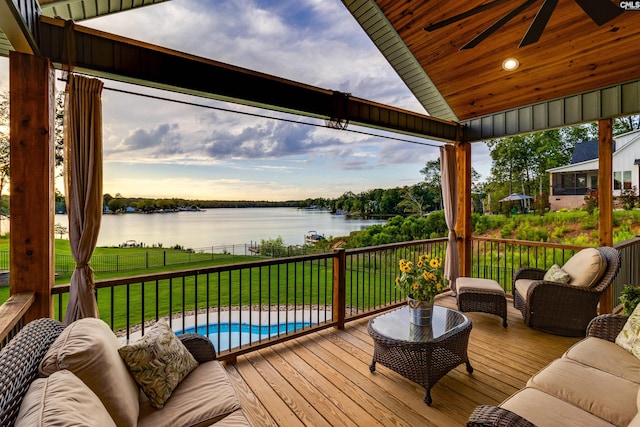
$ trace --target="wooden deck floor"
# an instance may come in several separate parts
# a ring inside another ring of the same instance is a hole
[[[241,402],[253,424],[257,426],[434,426],[460,426],[465,424],[470,413],[478,404],[498,404],[524,385],[529,378],[579,339],[560,337],[539,332],[526,327],[519,312],[509,303],[509,327],[504,330],[499,317],[482,313],[467,313],[473,323],[469,344],[469,355],[474,371],[470,376],[462,364],[443,378],[432,388],[433,402],[431,408],[423,402],[425,389],[379,364],[373,374],[369,370],[374,344],[367,332],[368,318],[348,323],[343,331],[330,329],[240,357],[235,365],[228,365],[227,368],[241,397]],[[439,300],[438,304],[455,308],[455,298],[448,296]]]

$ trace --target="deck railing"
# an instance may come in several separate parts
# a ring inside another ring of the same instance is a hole
[[[101,316],[125,342],[142,334],[149,325],[160,319],[168,320],[174,330],[182,332],[196,331],[207,335],[220,330],[213,340],[221,359],[233,359],[238,355],[328,327],[343,327],[345,323],[404,303],[404,299],[395,286],[399,259],[415,259],[423,253],[444,257],[448,239],[441,238],[324,253],[217,266],[98,281],[96,285],[97,300]],[[583,247],[502,239],[474,238],[472,246],[472,276],[496,279],[509,294],[513,275],[518,268],[525,266],[547,268],[554,264],[561,264]],[[639,258],[640,238],[615,245],[621,252],[622,266],[613,286],[615,304],[624,284],[640,284]],[[68,298],[69,286],[63,285],[52,288],[56,317],[62,319]],[[231,329],[242,323],[255,325],[244,334],[252,342],[234,341]],[[10,329],[20,329],[20,313],[11,323]],[[286,325],[292,325],[296,330],[287,330]]]
[[[181,332],[197,331],[207,335],[211,334],[221,359],[231,359],[241,354],[331,326],[342,327],[345,322],[400,304],[404,297],[395,289],[395,278],[398,272],[398,262],[401,258],[416,259],[421,253],[443,256],[446,249],[446,239],[433,239],[349,250],[338,250],[328,253],[273,259],[100,281],[96,283],[97,300],[101,316],[124,341],[135,339],[151,324],[159,319],[166,319],[174,330]],[[69,285],[53,287],[56,316],[61,320],[67,303]],[[243,323],[253,325],[243,334],[251,343],[236,340],[240,335],[231,331]]]
[[[621,257],[621,265],[620,270],[612,285],[613,291],[613,302],[614,306],[619,304],[619,298],[625,285],[640,285],[640,237],[636,237],[613,245],[620,251]]]
[[[493,279],[500,283],[506,293],[512,293],[513,276],[520,267],[533,267],[543,269],[547,269],[554,264],[562,265],[575,253],[584,247],[579,246],[507,239],[473,237],[472,242],[472,276],[476,277]]]
[[[24,314],[30,308],[34,301],[34,293],[24,293],[12,296],[0,306],[0,349],[2,349],[19,331],[25,325]]]

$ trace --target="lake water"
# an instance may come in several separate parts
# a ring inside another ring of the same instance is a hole
[[[285,245],[304,245],[304,236],[311,230],[327,237],[347,236],[351,231],[361,230],[373,224],[384,223],[384,220],[372,220],[350,219],[342,215],[333,215],[327,211],[307,210],[292,208],[221,208],[195,212],[180,212],[172,213],[103,215],[101,230],[98,241],[98,246],[117,246],[128,240],[143,242],[148,246],[160,243],[166,248],[178,244],[188,248],[202,248],[210,246],[257,243],[263,240],[282,238]],[[55,215],[55,222],[68,228],[68,219],[66,215]]]

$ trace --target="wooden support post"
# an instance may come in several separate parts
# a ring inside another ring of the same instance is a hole
[[[613,246],[613,190],[612,185],[613,159],[613,146],[612,119],[603,119],[599,121],[599,133],[598,156],[599,161],[598,180],[599,233],[599,242],[600,246]],[[611,285],[603,294],[600,301],[600,313],[610,313],[613,308],[613,288]]]
[[[346,289],[345,285],[346,269],[346,253],[344,248],[338,248],[333,250],[335,255],[333,263],[333,318],[336,323],[336,329],[344,329],[346,313]]]
[[[456,148],[456,155],[458,182],[458,210],[456,226],[455,228],[458,239],[458,246],[460,265],[460,277],[471,277],[471,242],[472,244],[471,235],[472,230],[471,223],[472,208],[471,185],[471,144],[467,142],[457,142],[455,146]]]
[[[53,233],[54,211],[54,165],[55,70],[47,58],[19,53],[11,51],[10,56],[10,174],[11,178],[10,193],[11,224],[10,241],[10,289],[11,295],[27,292],[35,292],[34,303],[24,316],[26,321],[53,315],[51,291],[54,281],[54,238]]]

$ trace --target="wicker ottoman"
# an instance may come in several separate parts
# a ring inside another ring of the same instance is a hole
[[[494,314],[503,318],[503,327],[507,328],[507,309],[505,293],[501,286],[495,281],[490,279],[461,277],[456,280],[457,301],[458,309],[463,312],[482,312]]]

